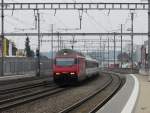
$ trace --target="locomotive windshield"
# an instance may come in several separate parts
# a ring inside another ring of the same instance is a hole
[[[55,64],[59,66],[70,66],[76,64],[76,60],[73,58],[57,58]]]

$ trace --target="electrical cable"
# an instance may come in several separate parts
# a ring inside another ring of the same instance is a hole
[[[90,17],[95,23],[97,25],[102,28],[107,32],[109,32],[101,23],[97,22],[97,20],[92,16],[88,13],[86,13],[88,17]]]

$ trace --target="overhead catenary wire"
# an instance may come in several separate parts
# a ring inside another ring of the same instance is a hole
[[[106,32],[110,32],[99,22],[97,22],[97,20],[87,12],[86,15],[91,18],[89,19],[92,19],[94,23],[95,21],[95,25],[97,25],[101,28],[103,28]]]
[[[30,30],[35,30],[35,28],[33,27],[31,27],[31,23],[28,23],[24,21],[19,19],[19,18],[12,16],[8,15],[4,15],[7,17],[11,17],[11,19],[15,20],[18,24],[18,21],[21,25],[25,25],[30,27],[28,28],[18,28],[16,27],[13,29],[21,31]],[[12,24],[12,22],[9,22],[7,19],[7,22]],[[6,19],[5,18],[5,20],[6,20]]]
[[[74,1],[76,0],[72,0]]]
[[[37,28],[37,24],[36,20],[37,22],[37,17],[34,17],[36,18],[32,21],[35,23],[32,24],[27,22],[22,20],[17,17],[14,17],[14,15],[10,15],[6,14],[8,15],[5,14],[5,17],[11,17],[11,19],[12,19],[18,23],[18,22],[22,25],[29,26],[26,28],[22,28],[18,27],[20,28],[15,27],[14,29],[20,31],[32,30],[36,30]],[[42,26],[41,27],[41,28],[47,31],[49,31],[49,30]],[[9,23],[10,23],[8,20],[6,21]],[[33,27],[30,26],[32,25]],[[6,19],[5,18],[5,20],[6,20]],[[42,21],[41,20],[41,22],[42,22]],[[12,25],[12,22],[11,23]]]

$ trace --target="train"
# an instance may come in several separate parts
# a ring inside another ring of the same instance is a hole
[[[74,83],[72,84],[77,83],[95,75],[98,75],[99,73],[99,65],[98,61],[87,56],[81,53],[71,49],[63,49],[59,51],[58,51],[55,56],[53,66],[53,78],[55,82],[55,83],[59,84],[63,84],[65,83],[67,84]]]

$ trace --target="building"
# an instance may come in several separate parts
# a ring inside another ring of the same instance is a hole
[[[18,49],[16,53],[16,56],[19,56],[17,57],[22,56],[26,56],[25,50],[23,49]]]
[[[11,42],[13,41],[6,39],[8,38],[4,38],[3,43],[3,55],[6,56],[16,56],[17,49],[14,43],[15,42]],[[0,56],[2,56],[2,38],[0,38]]]
[[[141,48],[141,63],[140,61],[141,68],[147,68],[148,66],[148,41],[145,41]]]
[[[141,57],[141,45],[133,44],[133,61],[138,63],[139,61],[140,63]],[[131,60],[131,44],[128,44],[124,46],[126,47],[123,48],[123,52],[127,53],[128,54],[129,54]]]

